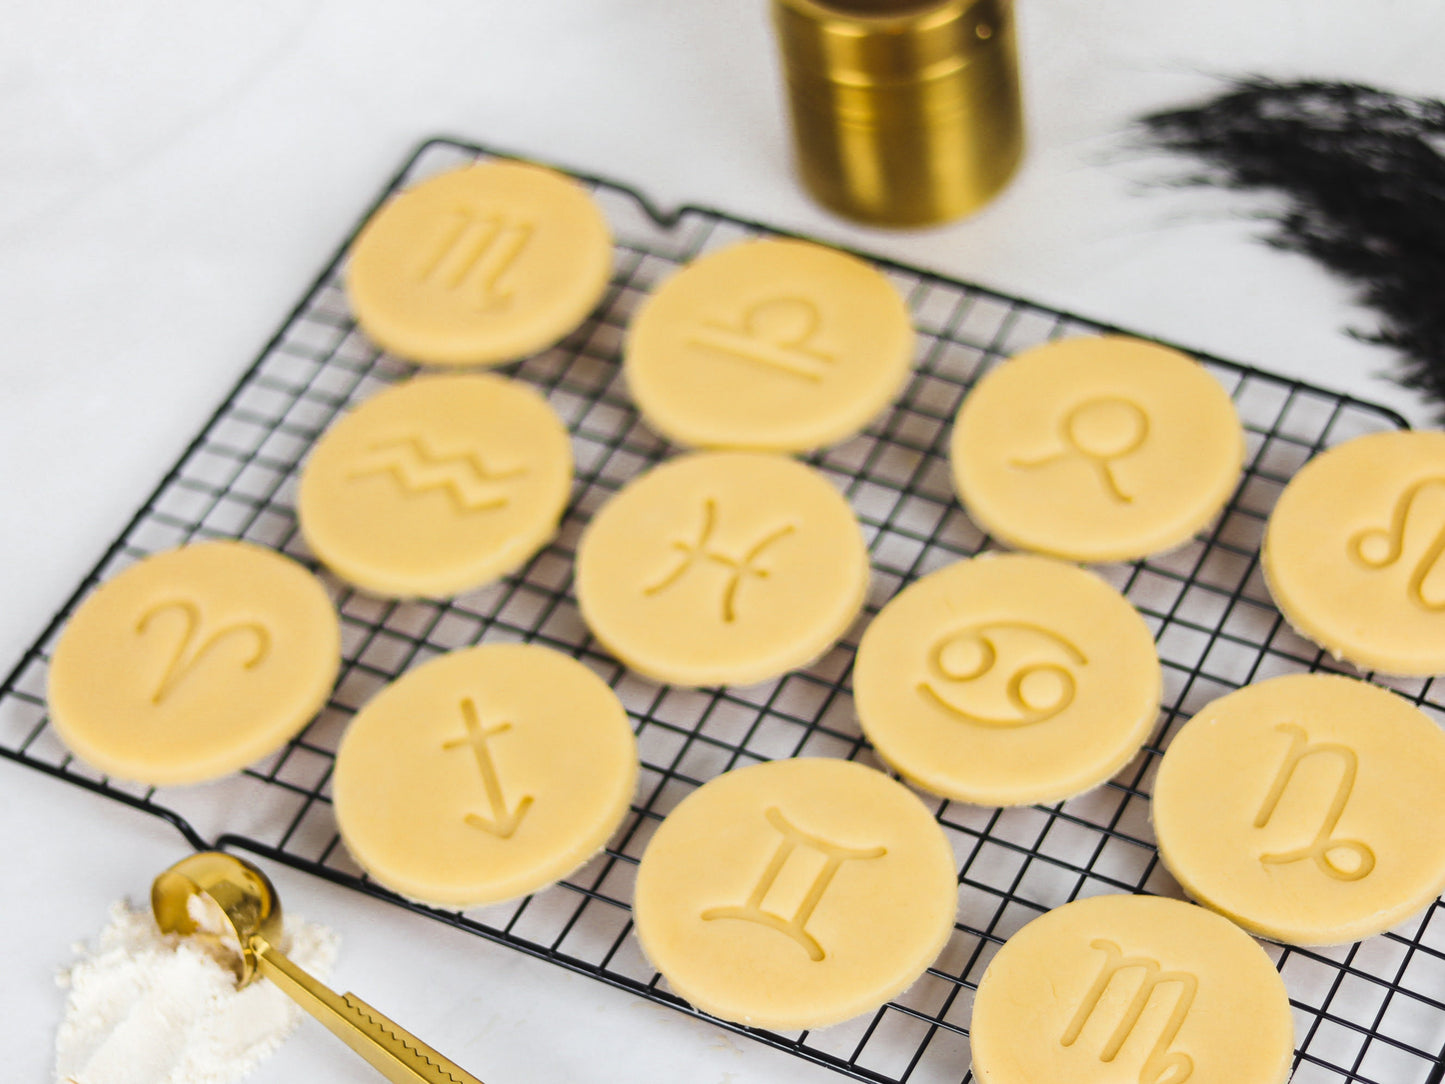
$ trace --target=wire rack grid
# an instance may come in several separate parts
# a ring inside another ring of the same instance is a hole
[[[673,451],[641,423],[620,379],[620,349],[628,318],[651,288],[700,253],[773,229],[698,207],[661,215],[637,192],[595,177],[580,177],[601,204],[617,236],[614,277],[598,311],[562,343],[516,366],[514,375],[542,391],[570,427],[578,474],[558,536],[520,572],[486,588],[442,601],[382,601],[355,593],[320,569],[297,534],[293,504],[300,465],[314,440],[344,411],[414,370],[371,345],[353,324],[340,284],[350,238],[135,517],[0,688],[0,754],[169,819],[194,846],[239,849],[321,875],[691,1013],[644,959],[631,932],[629,904],[637,862],[658,822],[699,784],[733,767],[788,756],[839,756],[881,766],[861,734],[851,707],[850,669],[862,624],[903,586],[936,568],[993,547],[955,501],[946,458],[949,426],[965,393],[984,371],[1015,352],[1054,338],[1117,329],[885,261],[874,261],[908,299],[918,332],[916,370],[897,402],[860,436],[807,458],[850,498],[870,543],[874,574],[865,613],[841,643],[813,665],[758,686],[692,690],[660,686],[627,672],[588,635],[571,589],[571,564],[582,525],[622,484]],[[1154,631],[1165,674],[1164,706],[1154,735],[1136,759],[1105,786],[1058,805],[995,810],[925,797],[958,856],[959,918],[947,948],[919,982],[878,1012],[832,1028],[783,1034],[724,1025],[860,1080],[940,1084],[971,1080],[967,1026],[978,979],[1003,940],[1041,912],[1082,896],[1119,892],[1181,895],[1158,860],[1147,808],[1153,773],[1172,733],[1207,702],[1250,681],[1285,673],[1342,668],[1287,628],[1267,595],[1257,557],[1265,520],[1282,485],[1317,451],[1358,434],[1404,426],[1389,410],[1196,353],[1230,392],[1247,429],[1246,471],[1216,525],[1171,554],[1097,569],[1132,601]],[[403,902],[366,878],[340,845],[328,793],[334,751],[349,717],[386,683],[428,658],[475,642],[541,642],[578,658],[613,685],[633,719],[643,766],[632,812],[605,851],[563,883],[515,903],[452,913]],[[96,585],[152,551],[211,537],[241,538],[283,551],[320,573],[341,614],[344,660],[336,691],[317,719],[284,749],[234,776],[205,786],[157,790],[107,779],[71,757],[47,722],[44,693],[50,647],[68,615]],[[1317,951],[1266,945],[1290,990],[1298,1034],[1293,1084],[1440,1084],[1445,1073],[1445,905],[1438,901],[1410,923],[1361,943]],[[420,178],[494,153],[454,140],[432,140],[418,150],[378,199]],[[1444,711],[1429,681],[1378,679],[1440,720]]]

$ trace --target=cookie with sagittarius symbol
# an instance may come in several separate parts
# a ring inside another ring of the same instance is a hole
[[[627,715],[610,687],[581,662],[538,644],[487,644],[436,657],[387,686],[356,715],[338,749],[333,787],[337,824],[350,854],[376,880],[408,898],[457,908],[524,896],[566,876],[601,850],[628,810],[638,771],[636,745]]]

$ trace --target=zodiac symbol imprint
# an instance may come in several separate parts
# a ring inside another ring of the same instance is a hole
[[[1425,513],[1416,511],[1416,504],[1427,491],[1435,490],[1438,498],[1445,495],[1445,477],[1430,477],[1417,482],[1406,489],[1396,501],[1388,527],[1362,529],[1348,540],[1348,553],[1369,569],[1381,570],[1391,567],[1403,558],[1410,525],[1421,520]],[[1436,599],[1427,598],[1426,582],[1436,571],[1445,547],[1445,523],[1443,521],[1410,572],[1405,591],[1412,602],[1430,612],[1445,610],[1445,584],[1435,584],[1441,591]],[[1437,514],[1445,509],[1445,501],[1436,499]]]
[[[736,327],[715,323],[705,324],[688,340],[693,344],[711,348],[797,378],[813,382],[821,381],[836,358],[810,345],[822,320],[817,305],[803,298],[779,298],[758,302],[747,309]]]
[[[644,595],[653,596],[670,587],[700,562],[710,562],[727,570],[721,601],[721,616],[724,623],[732,623],[737,617],[736,602],[739,589],[745,579],[766,579],[772,571],[757,564],[765,550],[796,530],[793,524],[784,524],[763,534],[738,557],[715,548],[712,536],[717,522],[716,500],[705,498],[703,506],[703,521],[696,540],[674,540],[670,547],[681,555],[678,563],[661,578],[643,589]]]
[[[490,818],[469,812],[464,819],[467,824],[505,840],[514,834],[533,802],[532,796],[523,796],[512,810],[507,808],[498,773],[490,750],[489,738],[511,731],[511,723],[502,723],[486,729],[481,724],[473,700],[464,697],[459,704],[467,736],[443,743],[444,751],[467,747],[473,750],[488,801]]]
[[[1073,407],[1061,418],[1059,434],[1064,447],[1038,458],[1010,460],[1010,465],[1031,469],[1042,468],[1071,457],[1079,457],[1094,465],[1106,493],[1117,503],[1131,503],[1136,495],[1124,492],[1115,473],[1115,463],[1137,451],[1148,440],[1149,418],[1143,408],[1126,399],[1108,396],[1087,400]]]
[[[173,611],[181,614],[184,624],[181,637],[151,698],[152,704],[159,705],[170,696],[178,684],[224,641],[249,637],[252,641],[252,653],[240,663],[242,669],[252,670],[268,656],[272,639],[267,628],[259,622],[242,620],[223,625],[207,633],[202,628],[204,622],[198,603],[189,599],[179,599],[154,606],[142,615],[136,627],[137,635],[144,636],[157,615]]]
[[[1310,744],[1307,732],[1298,725],[1286,723],[1275,726],[1277,731],[1290,736],[1290,747],[1271,787],[1254,821],[1256,830],[1267,826],[1301,763],[1313,757],[1332,756],[1339,759],[1342,768],[1340,778],[1319,829],[1309,844],[1289,851],[1261,855],[1260,862],[1267,864],[1287,864],[1307,858],[1313,860],[1320,871],[1338,881],[1355,881],[1365,877],[1374,869],[1376,858],[1370,847],[1360,840],[1331,838],[1350,799],[1358,769],[1358,755],[1346,745],[1335,743]],[[1338,851],[1348,856],[1343,862],[1335,857]]]
[[[885,847],[851,848],[838,845],[797,828],[788,821],[777,807],[771,807],[764,812],[768,822],[783,836],[744,905],[709,908],[700,915],[703,920],[737,919],[754,922],[786,934],[801,946],[813,962],[824,960],[826,952],[805,927],[842,864],[847,861],[879,858],[887,853]],[[821,855],[825,860],[792,915],[787,917],[763,909],[763,903],[785,865],[799,847],[809,848]]]
[[[507,505],[509,499],[502,484],[527,474],[524,466],[495,472],[473,451],[445,454],[437,453],[421,436],[409,436],[376,444],[368,448],[360,463],[347,477],[352,480],[389,473],[406,494],[417,496],[433,490],[443,490],[459,512],[465,513],[498,509]]]
[[[449,292],[467,291],[474,299],[478,311],[486,313],[506,307],[511,302],[513,291],[501,282],[527,245],[534,230],[533,223],[509,218],[505,213],[486,213],[458,207],[445,223],[439,244],[424,262],[417,277],[419,281]]]
[[[1087,659],[1078,647],[1057,633],[1031,623],[1002,621],[977,624],[949,634],[937,643],[928,656],[929,677],[917,685],[920,696],[965,722],[988,727],[1018,727],[1046,721],[1070,707],[1076,696],[1075,668],[1087,665]]]
[[[1194,1064],[1190,1056],[1182,1052],[1168,1053],[1187,1017],[1198,990],[1198,977],[1183,971],[1164,971],[1156,960],[1145,957],[1125,957],[1119,945],[1105,939],[1091,941],[1091,948],[1104,952],[1105,959],[1098,975],[1060,1040],[1062,1046],[1071,1047],[1080,1037],[1088,1021],[1099,1006],[1109,987],[1121,973],[1136,969],[1141,973],[1139,986],[1126,1006],[1118,1024],[1101,1050],[1100,1061],[1107,1063],[1114,1061],[1136,1028],[1156,989],[1170,983],[1178,989],[1175,1004],[1140,1071],[1139,1084],[1182,1084],[1192,1076]]]

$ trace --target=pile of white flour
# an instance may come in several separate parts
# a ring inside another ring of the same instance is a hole
[[[110,919],[94,947],[77,946],[78,962],[58,975],[59,984],[69,988],[65,1019],[57,1034],[55,1077],[57,1084],[227,1084],[240,1079],[278,1046],[306,1013],[270,982],[261,979],[238,991],[233,972],[211,955],[200,941],[160,933],[149,909],[133,909],[123,900],[112,905]],[[330,974],[340,939],[325,927],[288,918],[281,950],[298,965],[322,981]]]

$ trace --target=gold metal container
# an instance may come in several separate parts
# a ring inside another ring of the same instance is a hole
[[[980,208],[1005,186],[1022,156],[1023,132],[1012,0],[773,0],[773,11],[787,85],[798,168],[806,188],[821,204],[844,216],[879,226],[922,226],[956,218]]]

